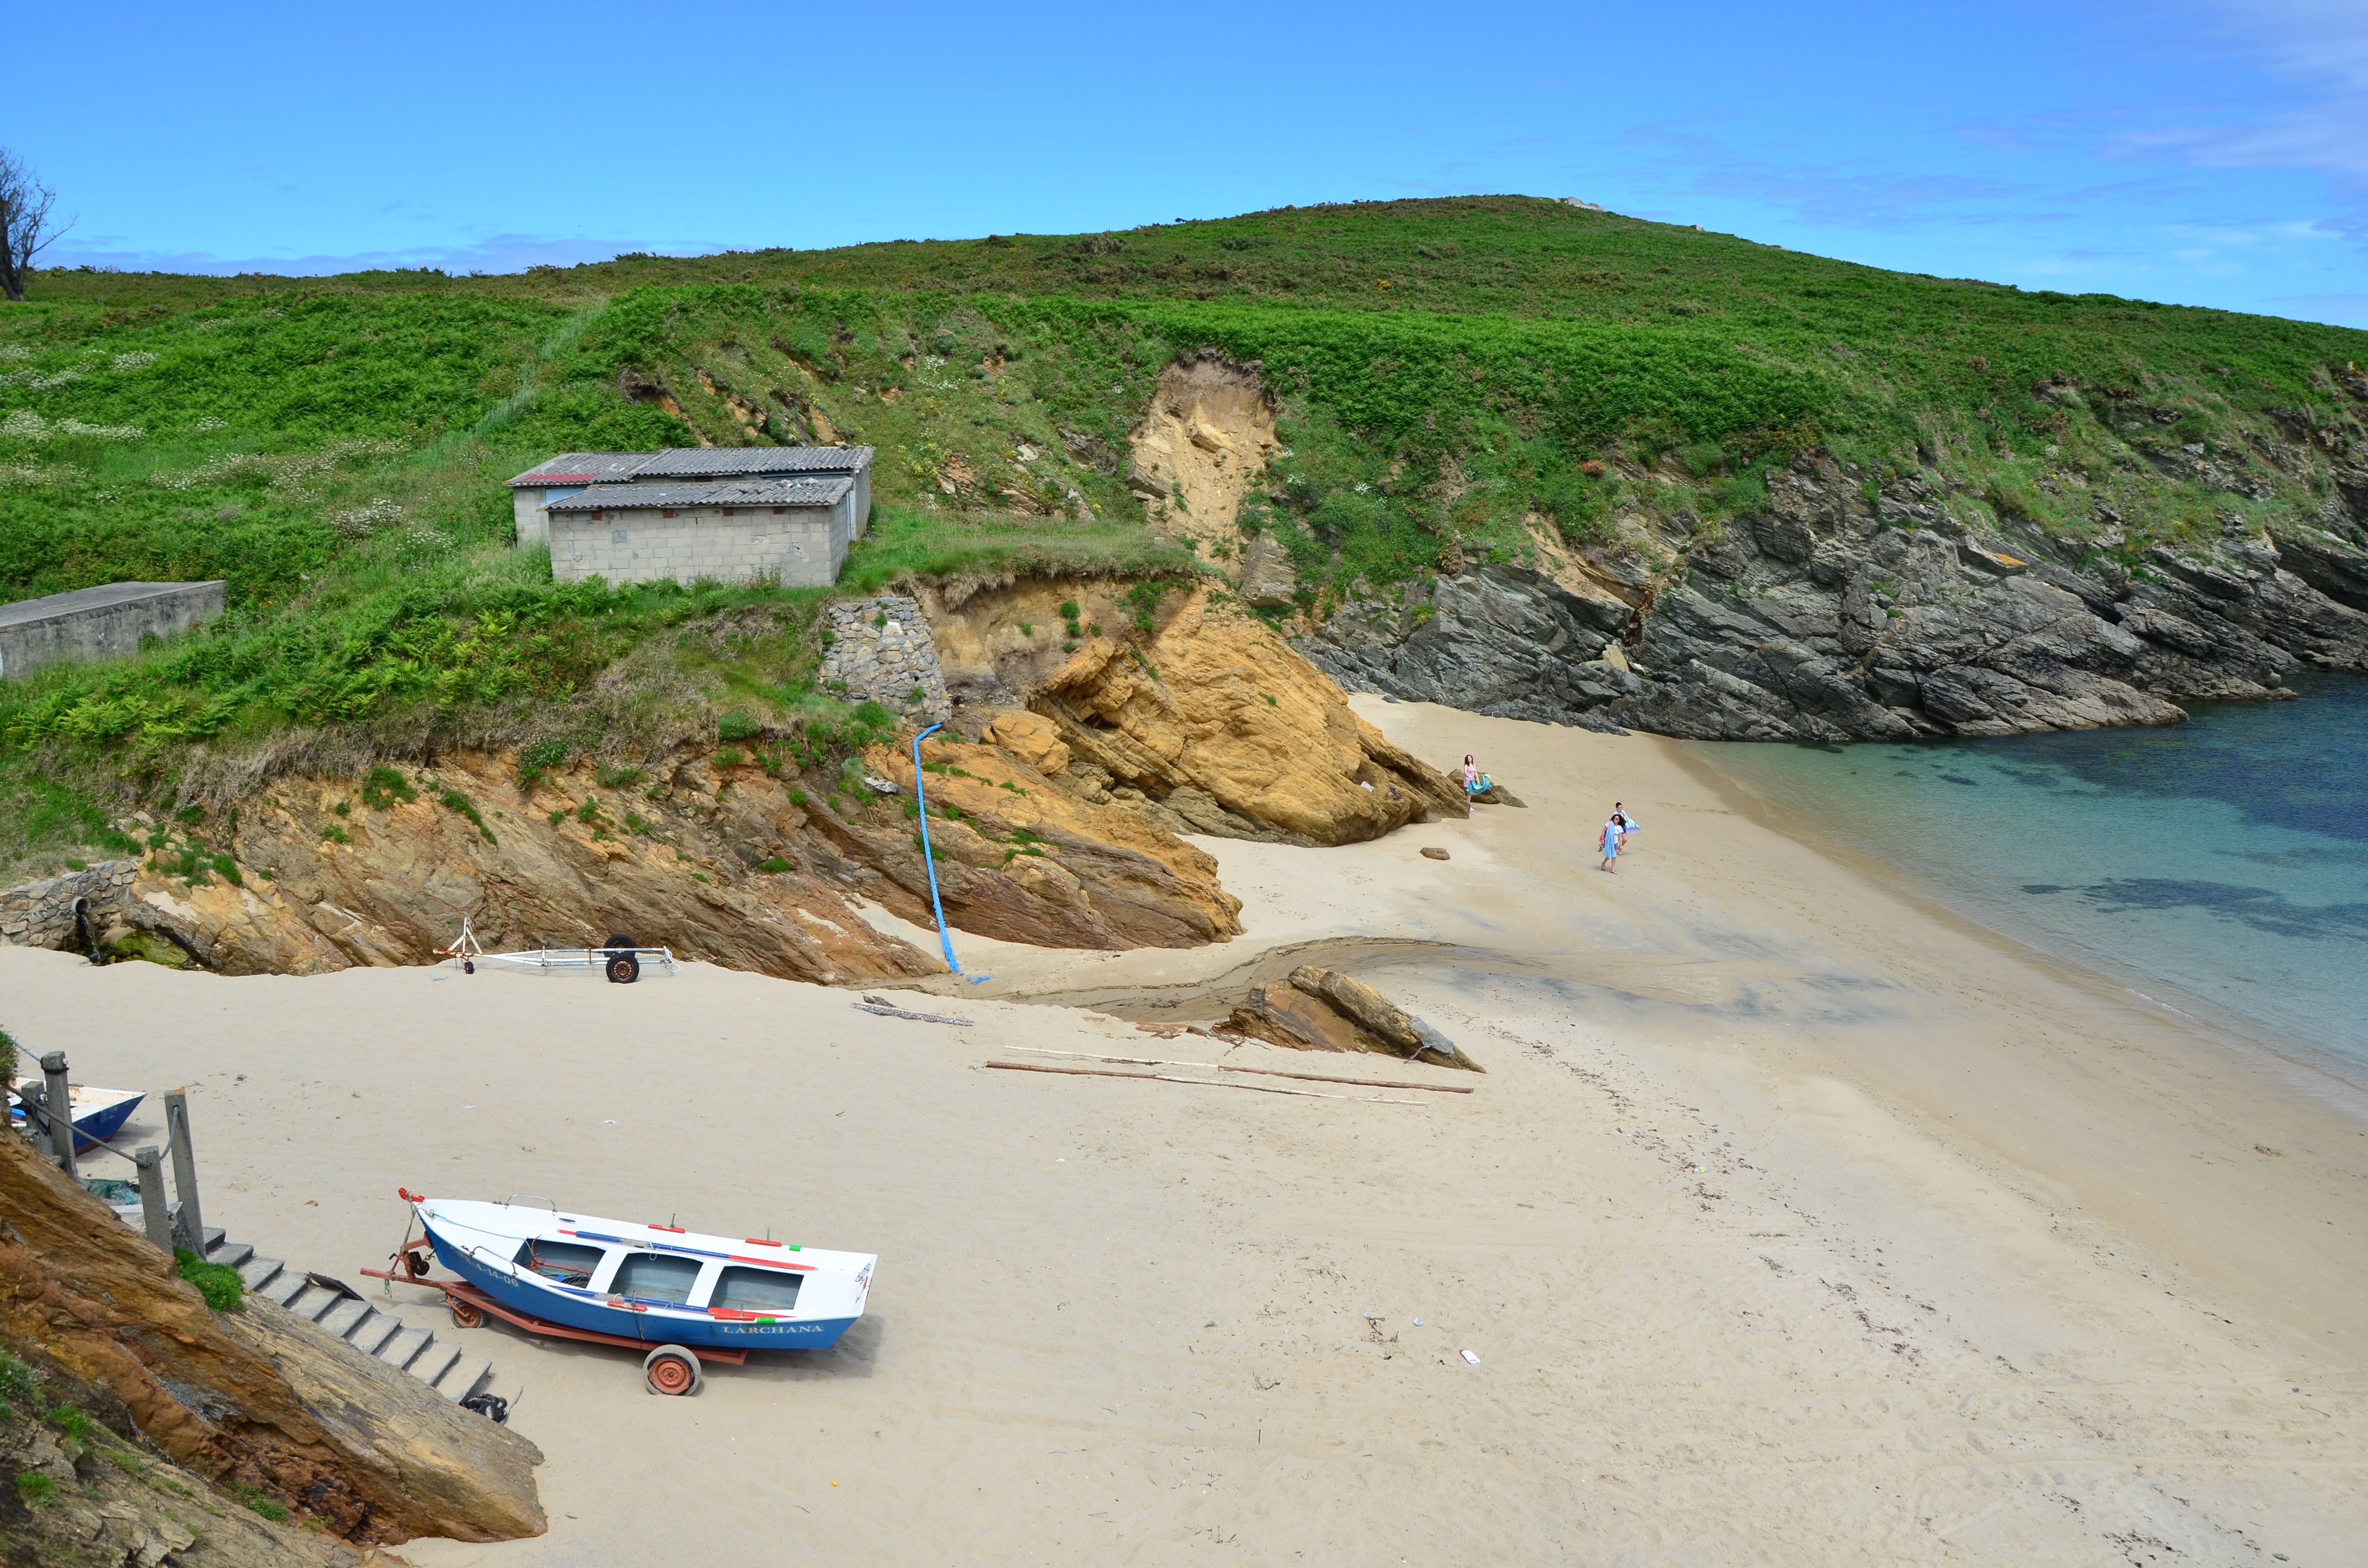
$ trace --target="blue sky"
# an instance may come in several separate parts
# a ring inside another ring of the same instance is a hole
[[[2172,0],[2139,5],[1570,6],[472,6],[191,7],[119,0],[101,36],[74,7],[40,6],[11,26],[11,48],[63,68],[19,74],[0,129],[79,219],[52,263],[319,272],[379,264],[496,270],[614,255],[1110,228],[1316,201],[1475,192],[1578,195],[1622,210],[1889,267],[2368,324],[2368,0]]]

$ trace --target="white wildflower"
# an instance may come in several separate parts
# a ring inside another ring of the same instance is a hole
[[[198,421],[192,427],[193,431],[201,432],[217,431],[226,427],[225,422],[217,416],[208,415]]]
[[[47,421],[32,410],[18,408],[11,411],[0,423],[0,437],[21,440],[39,441],[47,439],[50,433]]]
[[[22,362],[30,358],[32,355],[29,349],[19,344],[0,344],[0,362]]]
[[[49,391],[62,387],[80,379],[85,373],[80,367],[69,367],[48,376],[34,376],[25,383],[33,391]]]
[[[136,370],[155,362],[158,357],[154,352],[136,351],[116,355],[111,361],[112,369],[118,371]]]
[[[381,497],[372,500],[368,506],[340,513],[333,518],[333,523],[341,537],[352,540],[359,540],[404,519],[404,509],[393,499]]]
[[[70,418],[57,422],[55,428],[58,433],[67,436],[121,441],[138,441],[146,439],[147,433],[144,427],[131,425],[114,426],[95,425]]]

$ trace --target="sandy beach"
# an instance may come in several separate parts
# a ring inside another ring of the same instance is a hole
[[[896,995],[971,1028],[877,1017],[853,994],[694,965],[623,989],[590,976],[418,969],[235,980],[0,947],[0,1023],[95,1084],[189,1087],[210,1220],[270,1255],[355,1278],[403,1237],[397,1187],[462,1198],[544,1193],[591,1212],[880,1254],[871,1312],[836,1350],[716,1369],[695,1400],[649,1397],[630,1354],[473,1330],[522,1430],[543,1448],[547,1536],[492,1547],[416,1541],[401,1553],[420,1565],[831,1562],[2327,1563],[2355,1560],[2368,1519],[2368,1096],[1976,929],[1783,831],[1666,740],[1612,737],[1358,698],[1357,710],[1435,766],[1470,752],[1529,803],[1329,850],[1208,840],[1247,933],[1222,948],[1086,955],[955,937],[975,986],[940,976]],[[1205,1019],[1296,953],[1332,954],[1456,1039],[1487,1074],[1148,1035],[1133,1018]],[[1208,1061],[1477,1088],[1369,1101],[1321,1084],[1231,1076],[1308,1095],[985,1070],[1024,1049]],[[1596,870],[1595,831],[1616,797],[1644,826],[1616,878]],[[397,1290],[410,1317],[444,1328],[431,1296]]]

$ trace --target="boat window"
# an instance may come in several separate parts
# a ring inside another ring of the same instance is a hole
[[[795,1307],[802,1276],[751,1267],[724,1267],[710,1301],[710,1306],[757,1312],[788,1312]]]
[[[622,1261],[609,1288],[612,1293],[638,1300],[671,1303],[686,1303],[701,1266],[697,1259],[650,1254],[634,1254]]]
[[[584,1244],[530,1239],[522,1245],[513,1260],[516,1264],[560,1283],[580,1287],[586,1286],[605,1256],[603,1248]]]

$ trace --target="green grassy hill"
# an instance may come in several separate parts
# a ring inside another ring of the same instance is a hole
[[[1478,199],[1292,210],[1130,232],[619,261],[487,278],[397,272],[305,280],[45,272],[25,305],[0,308],[0,597],[22,597],[125,578],[227,577],[232,608],[213,630],[115,665],[52,671],[0,687],[0,788],[40,808],[0,812],[0,869],[25,870],[79,851],[128,796],[220,791],[268,767],[467,741],[616,748],[648,743],[719,698],[780,716],[833,717],[811,685],[814,596],[754,589],[554,586],[543,559],[510,551],[507,475],[558,449],[850,438],[878,446],[877,519],[848,581],[867,589],[905,574],[1013,570],[1184,571],[1125,487],[1125,437],[1168,359],[1206,344],[1263,363],[1291,452],[1247,517],[1291,545],[1312,605],[1434,569],[1448,541],[1466,556],[1518,557],[1535,520],[1583,541],[1631,509],[1707,528],[1759,503],[1767,464],[1820,447],[1873,481],[1912,468],[1957,488],[1961,504],[2078,542],[2103,504],[2127,521],[2123,552],[2241,517],[2318,509],[2331,491],[2321,430],[2355,430],[2331,375],[2368,355],[2368,334],[2270,319],[1894,274],[1536,199]],[[681,630],[759,603],[781,630],[730,647]],[[2198,455],[2243,484],[2197,484]]]

